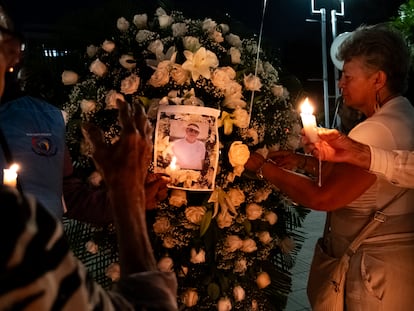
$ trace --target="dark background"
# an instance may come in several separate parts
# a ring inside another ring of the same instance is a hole
[[[292,75],[296,78],[300,88],[307,94],[323,109],[322,58],[322,47],[320,14],[311,14],[311,0],[267,0],[263,17],[264,0],[211,0],[207,1],[185,0],[166,0],[162,1],[136,0],[108,0],[34,1],[4,0],[5,5],[15,21],[16,26],[29,38],[42,42],[45,47],[72,49],[84,49],[90,43],[100,43],[114,30],[117,18],[121,16],[131,20],[134,15],[140,13],[151,13],[161,6],[168,11],[173,9],[182,11],[187,17],[200,18],[210,17],[219,23],[227,22],[233,32],[241,36],[254,35],[258,36],[262,19],[263,25],[262,47],[269,49],[283,70],[282,79],[289,77],[291,85]],[[398,8],[405,0],[345,0],[345,16],[337,18],[337,34],[352,30],[362,24],[372,24],[388,20],[397,15]],[[327,49],[328,53],[329,95],[333,106],[335,99],[333,69],[329,56],[329,48],[332,41],[331,26],[331,10],[340,10],[340,0],[315,0],[315,9],[325,8],[327,13]]]

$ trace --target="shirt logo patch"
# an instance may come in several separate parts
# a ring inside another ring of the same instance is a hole
[[[57,152],[57,147],[53,142],[51,138],[52,137],[34,136],[31,138],[32,150],[37,154],[43,156],[52,156],[56,154]]]

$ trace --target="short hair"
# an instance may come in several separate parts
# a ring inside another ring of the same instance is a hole
[[[198,125],[194,123],[189,123],[188,125],[187,123],[186,129],[190,129],[189,128],[197,131],[200,132],[200,129]]]
[[[389,23],[382,23],[374,25],[362,25],[352,32],[350,36],[340,45],[337,57],[342,61],[349,61],[351,58],[361,56],[367,67],[377,70],[381,70],[385,72],[387,76],[387,85],[390,91],[396,93],[405,93],[408,88],[408,78],[411,60],[408,45],[403,36],[398,30]]]

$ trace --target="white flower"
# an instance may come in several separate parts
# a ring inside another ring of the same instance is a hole
[[[161,55],[163,52],[164,46],[161,40],[157,39],[158,40],[153,41],[148,45],[147,49],[153,53],[153,54],[157,55]]]
[[[261,272],[257,277],[256,282],[259,288],[262,289],[266,287],[271,284],[271,279],[268,273],[266,272]]]
[[[187,204],[186,190],[177,189],[173,189],[171,192],[169,199],[169,204],[176,207],[180,207],[183,205]]]
[[[68,70],[64,70],[62,74],[62,83],[65,85],[73,85],[77,83],[79,78],[78,74],[76,72]]]
[[[136,66],[136,61],[132,55],[124,54],[120,57],[119,62],[125,69],[126,69],[130,70],[135,68]]]
[[[96,107],[96,102],[91,100],[81,100],[80,106],[83,113],[86,113],[94,111]]]
[[[157,69],[152,75],[148,83],[152,86],[157,88],[166,85],[169,81],[170,77],[168,68],[160,66],[162,67],[158,68]]]
[[[248,238],[248,239],[242,241],[242,245],[241,250],[244,252],[249,253],[253,252],[257,250],[257,246],[255,241],[252,239]]]
[[[183,293],[182,298],[184,304],[188,307],[192,307],[196,305],[198,301],[198,294],[197,290],[192,288],[193,289],[188,289]]]
[[[227,35],[226,35],[225,39],[232,47],[241,48],[242,46],[242,42],[239,36],[231,33]]]
[[[240,206],[245,200],[245,195],[243,191],[241,189],[237,188],[231,188],[227,193],[227,194],[234,206]]]
[[[230,163],[233,167],[242,166],[246,163],[250,156],[250,152],[248,146],[242,143],[244,142],[240,141],[234,141],[231,145],[228,152],[228,155]]]
[[[127,77],[121,81],[121,92],[127,95],[128,94],[132,94],[136,92],[140,84],[140,77],[139,77],[135,74],[131,74],[131,75]]]
[[[96,59],[96,60],[92,62],[89,68],[90,71],[99,77],[103,77],[107,72],[108,70],[106,65],[98,59]]]
[[[262,188],[257,191],[256,192],[254,196],[254,201],[257,203],[259,203],[263,201],[267,200],[267,199],[272,192],[272,189],[269,187],[266,187]]]
[[[111,53],[115,48],[115,43],[113,41],[109,40],[105,40],[102,45],[102,49],[109,53]]]
[[[139,30],[136,35],[136,41],[139,43],[141,43],[149,39],[153,34],[154,33],[150,31],[145,29],[141,29],[143,30]]]
[[[160,28],[166,28],[172,24],[173,20],[171,16],[165,14],[165,15],[158,16],[158,20],[159,22]]]
[[[97,254],[99,249],[98,245],[94,242],[92,241],[88,241],[85,245],[85,247],[87,251],[88,252],[92,254]]]
[[[158,217],[154,223],[153,225],[153,229],[155,233],[166,233],[171,229],[171,225],[168,218],[166,217]]]
[[[120,265],[117,263],[113,263],[109,265],[106,270],[105,275],[110,278],[113,282],[117,282],[120,278]]]
[[[193,53],[189,51],[185,50],[184,53],[186,60],[182,65],[183,69],[190,71],[193,81],[195,81],[201,76],[207,79],[210,79],[211,73],[211,68],[217,68],[219,63],[216,55],[212,51],[207,50],[202,46],[197,52]]]
[[[244,274],[247,270],[247,260],[245,258],[241,258],[235,262],[235,265],[233,271],[236,273]]]
[[[158,269],[163,272],[171,272],[175,271],[173,269],[174,264],[172,258],[170,257],[163,257],[158,261],[157,265]]]
[[[215,69],[212,73],[211,77],[211,81],[213,84],[215,86],[222,90],[226,89],[229,83],[233,83],[231,81],[235,79],[236,75],[236,74],[235,70],[231,67],[229,66],[225,66],[227,67],[220,67]]]
[[[143,29],[147,28],[147,24],[148,18],[147,14],[136,14],[138,15],[134,15],[133,19],[133,23],[135,24],[138,29]]]
[[[234,47],[231,47],[228,52],[230,55],[232,64],[240,64],[241,62],[241,52],[238,48]]]
[[[263,213],[263,208],[259,205],[255,203],[251,203],[247,205],[246,209],[246,213],[247,219],[251,220],[255,220],[260,218]]]
[[[185,209],[185,213],[186,219],[192,223],[199,225],[200,225],[201,222],[207,210],[206,207],[202,206],[190,206]]]
[[[233,288],[233,295],[236,302],[239,302],[245,299],[245,291],[242,286],[238,285]]]
[[[192,248],[190,254],[191,255],[190,262],[194,264],[203,263],[205,262],[205,251],[202,249],[201,248],[198,252],[195,248]]]
[[[175,23],[170,27],[172,28],[173,36],[176,37],[184,37],[188,30],[188,26],[184,23]]]
[[[270,225],[274,225],[277,222],[278,218],[277,214],[273,212],[267,212],[264,217],[266,220]]]
[[[218,302],[217,306],[217,310],[220,311],[230,311],[232,309],[232,305],[230,299],[227,297],[222,297]]]
[[[223,34],[227,34],[229,31],[230,30],[229,25],[223,23],[219,25],[220,28]]]
[[[217,224],[221,230],[222,229],[223,229],[230,226],[231,225],[233,221],[233,217],[230,213],[226,212],[227,213],[219,213],[216,218]]]
[[[214,31],[209,34],[209,38],[213,41],[217,42],[215,43],[220,43],[224,41],[224,39],[221,32],[215,31]]]
[[[247,110],[237,107],[236,108],[233,112],[232,115],[234,119],[233,121],[234,125],[240,128],[247,128],[249,125],[249,115],[247,111]]]
[[[119,99],[123,101],[125,101],[124,96],[114,90],[110,90],[107,94],[105,98],[105,109],[118,109],[117,103],[117,99]]]
[[[260,79],[260,78],[250,73],[248,76],[244,75],[244,84],[246,89],[252,91],[260,91],[260,89],[262,86]]]
[[[117,28],[122,32],[123,32],[127,31],[129,27],[129,23],[124,17],[120,17],[119,19],[118,17],[117,24]]]
[[[172,236],[168,236],[168,235],[164,237],[163,242],[163,246],[168,249],[171,249],[175,247],[177,243],[177,242]]]
[[[239,249],[243,246],[243,242],[238,236],[234,235],[230,235],[226,237],[225,243],[225,247],[227,252],[234,252]]]
[[[264,244],[269,244],[272,240],[272,238],[269,232],[267,231],[261,231],[263,232],[259,232],[257,235],[260,241]]]
[[[194,52],[198,50],[201,46],[201,45],[198,38],[196,37],[191,36],[187,36],[182,39],[184,48],[189,51]]]
[[[178,85],[182,85],[189,81],[190,75],[190,73],[186,70],[183,69],[181,65],[177,64],[173,64],[170,73],[171,77],[177,84]]]
[[[202,23],[202,28],[204,31],[209,33],[215,31],[217,25],[216,22],[209,18],[206,18]]]

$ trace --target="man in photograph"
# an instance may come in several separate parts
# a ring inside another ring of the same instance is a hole
[[[172,146],[172,150],[176,159],[176,164],[182,169],[202,170],[205,157],[206,150],[204,142],[200,141],[198,137],[200,133],[200,127],[195,123],[190,123],[186,125],[185,133],[186,133],[184,138],[174,141]]]

